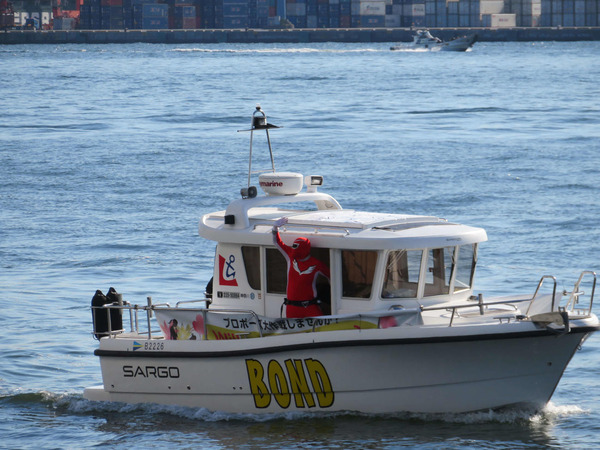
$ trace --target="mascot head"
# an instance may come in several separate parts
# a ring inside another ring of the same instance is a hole
[[[309,256],[311,247],[310,240],[304,237],[300,237],[295,240],[292,246],[293,250],[293,257],[298,260],[302,260]]]

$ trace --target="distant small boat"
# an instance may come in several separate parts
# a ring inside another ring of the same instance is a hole
[[[458,37],[448,41],[444,41],[436,37],[432,36],[428,30],[417,30],[412,43],[408,45],[403,45],[393,46],[389,49],[394,50],[421,49],[431,51],[466,51],[474,45],[477,39],[477,34],[467,35],[469,36]]]

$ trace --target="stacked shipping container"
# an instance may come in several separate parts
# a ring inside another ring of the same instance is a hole
[[[14,18],[13,22],[15,26],[25,26],[27,19],[35,19],[41,28],[48,28],[52,20],[52,0],[13,0],[11,1],[14,13]]]
[[[174,4],[169,11],[169,28],[176,29],[193,29],[197,28],[197,19],[196,6],[184,4]]]
[[[169,5],[156,3],[152,0],[83,0],[86,2],[81,6],[80,17],[80,29],[167,29],[169,24]]]
[[[600,26],[600,0],[84,0],[81,12],[80,29],[102,29],[137,28],[158,29],[218,28],[234,29],[279,27],[283,17],[296,28],[327,28],[428,27],[454,27],[571,26]]]
[[[600,2],[597,0],[541,0],[541,15],[540,26],[562,26],[566,27],[575,26],[600,26]]]

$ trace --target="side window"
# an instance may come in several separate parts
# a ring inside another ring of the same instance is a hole
[[[459,248],[458,262],[456,270],[457,270],[454,286],[454,292],[469,289],[471,288],[473,276],[477,259],[476,244],[471,245],[464,245]]]
[[[451,279],[455,264],[455,247],[446,247],[448,248],[432,249],[428,250],[427,265],[426,280],[424,296],[432,296],[449,294],[449,288]]]
[[[342,293],[343,297],[360,298],[370,298],[377,259],[377,251],[345,250],[342,253]]]
[[[418,286],[422,254],[422,250],[401,250],[390,252],[388,258],[385,271],[385,276],[382,294],[382,298],[416,298]]]
[[[287,261],[278,248],[266,248],[266,264],[267,292],[273,294],[286,294],[287,286]],[[311,250],[311,256],[315,257],[329,267],[329,249],[313,247]],[[317,292],[329,292],[329,282],[325,277],[319,276],[317,279]],[[257,277],[260,266],[257,259],[256,267],[252,268],[257,272]]]
[[[285,258],[277,248],[266,248],[266,268],[267,290],[268,293],[277,294],[286,294],[287,280],[287,262]]]
[[[249,246],[242,246],[242,253],[246,275],[249,284],[252,289],[257,290],[261,290],[260,271],[260,254],[259,247]]]

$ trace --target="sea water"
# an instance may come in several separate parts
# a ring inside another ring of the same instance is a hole
[[[487,229],[489,241],[481,245],[475,290],[485,295],[532,294],[541,276],[555,275],[560,289],[571,290],[581,270],[600,270],[600,82],[600,42],[479,43],[468,53],[389,52],[390,43],[378,44],[161,45],[155,44],[116,45],[6,46],[0,48],[0,443],[3,448],[360,448],[591,448],[600,445],[600,336],[592,336],[574,357],[547,408],[538,413],[518,411],[446,415],[281,414],[264,417],[215,413],[206,410],[148,405],[97,404],[81,398],[84,387],[102,383],[88,305],[95,291],[113,286],[130,302],[170,302],[200,298],[211,275],[214,244],[197,237],[197,222],[203,213],[223,209],[247,183],[248,134],[236,131],[248,128],[255,105],[260,102],[271,122],[284,128],[271,132],[277,169],[325,176],[322,190],[333,194],[345,208],[438,216]],[[256,146],[256,168],[271,166],[263,146]]]

